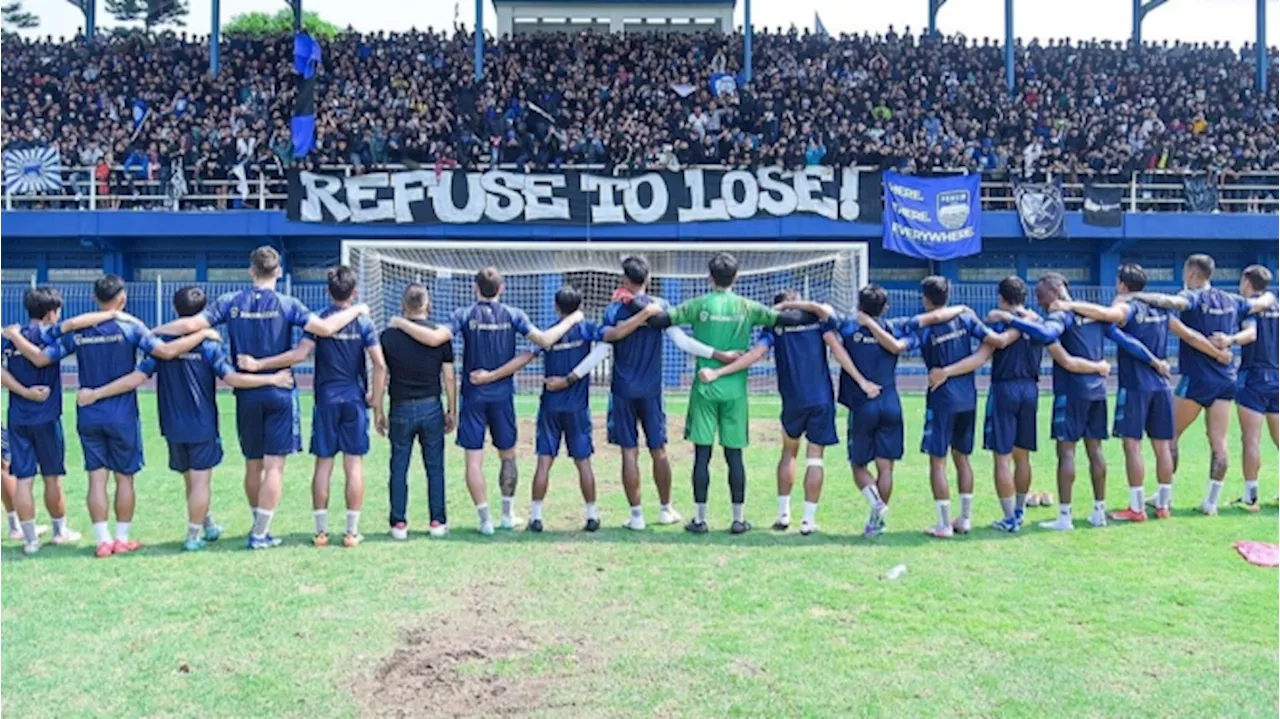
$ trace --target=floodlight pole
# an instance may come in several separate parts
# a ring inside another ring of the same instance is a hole
[[[936,21],[938,12],[947,0],[928,0],[929,4],[928,19],[928,34],[931,36],[937,34],[937,28]]]
[[[96,30],[96,0],[81,0],[83,9],[85,16],[85,35],[86,43],[91,45],[94,39]]]
[[[752,34],[753,32],[751,14],[751,0],[745,0],[744,5],[744,34],[743,57],[743,73],[744,83],[750,83],[752,79]]]
[[[484,33],[483,26],[483,0],[475,0],[475,21],[474,58],[474,79],[478,84],[483,78]]]
[[[1266,0],[1256,0],[1256,30],[1255,55],[1256,89],[1260,95],[1266,92],[1268,72],[1268,58],[1266,42]]]
[[[209,57],[210,61],[209,69],[211,77],[218,77],[220,66],[220,0],[212,0],[211,5],[211,29],[209,42],[210,44],[210,53]]]
[[[1147,14],[1148,14],[1167,2],[1167,0],[1133,0],[1133,24],[1132,37],[1134,50],[1140,49],[1142,41],[1141,30],[1141,25]]]
[[[1008,92],[1012,95],[1015,85],[1015,74],[1014,65],[1015,61],[1014,44],[1014,0],[1005,0],[1005,46],[1004,51],[1005,73],[1005,81]]]

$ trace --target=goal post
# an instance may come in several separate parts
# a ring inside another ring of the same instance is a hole
[[[574,285],[583,295],[583,311],[588,320],[599,321],[622,279],[621,261],[630,256],[642,256],[650,266],[649,293],[675,304],[710,290],[707,261],[717,252],[729,252],[737,258],[740,268],[734,291],[770,306],[777,292],[790,288],[807,299],[832,304],[838,311],[850,312],[856,304],[856,293],[867,281],[867,244],[862,242],[513,242],[385,240],[343,240],[341,262],[356,270],[360,300],[370,306],[373,320],[380,330],[399,309],[401,294],[410,283],[423,284],[431,295],[430,320],[444,323],[455,308],[475,302],[474,275],[481,268],[494,265],[504,277],[503,301],[525,311],[536,326],[547,327],[557,322],[553,296],[562,285]],[[667,340],[664,352],[663,385],[674,390],[687,388],[692,380],[692,363]],[[752,367],[752,376],[768,380],[749,382],[754,391],[774,392],[772,359]],[[541,363],[533,362],[517,376],[517,389],[532,392],[541,387]],[[609,361],[598,372],[607,376]]]

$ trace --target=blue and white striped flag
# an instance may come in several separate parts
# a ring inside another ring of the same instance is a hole
[[[3,181],[6,194],[34,194],[38,192],[56,192],[62,188],[62,167],[59,149],[47,146],[20,150],[8,150],[3,153]]]

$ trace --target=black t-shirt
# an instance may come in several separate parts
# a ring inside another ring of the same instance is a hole
[[[416,341],[400,330],[388,329],[381,332],[380,341],[389,371],[389,391],[392,402],[441,396],[441,365],[454,362],[452,343],[447,343],[439,347],[428,347]],[[434,328],[435,324],[420,319],[411,321],[423,326]]]

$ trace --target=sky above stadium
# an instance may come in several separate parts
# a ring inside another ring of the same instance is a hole
[[[914,32],[927,24],[927,0],[880,2],[873,0],[756,0],[752,6],[755,27],[813,28],[816,12],[829,32],[883,32],[891,25],[900,32],[909,25]],[[1020,38],[1099,38],[1120,39],[1128,37],[1132,23],[1129,0],[1018,0],[1015,16],[1015,31]],[[1255,0],[1172,0],[1147,17],[1143,28],[1144,40],[1230,41],[1234,44],[1252,40],[1255,32]],[[304,6],[340,26],[350,26],[361,32],[451,26],[456,18],[471,26],[474,2],[382,0],[304,0]],[[1003,0],[951,0],[939,13],[939,30],[948,34],[960,32],[971,38],[1003,36]],[[25,0],[24,5],[41,17],[41,27],[23,32],[27,35],[71,36],[82,26],[83,18],[71,4],[57,0]],[[223,22],[239,13],[256,10],[276,11],[282,6],[281,0],[221,0]],[[190,0],[189,33],[208,34],[211,16],[211,0]],[[1276,25],[1280,25],[1280,0],[1268,0],[1268,45],[1277,45]],[[486,27],[497,25],[492,5],[486,0]],[[100,27],[109,27],[116,23],[106,15],[99,0]],[[742,0],[738,0],[737,23],[742,23]]]

